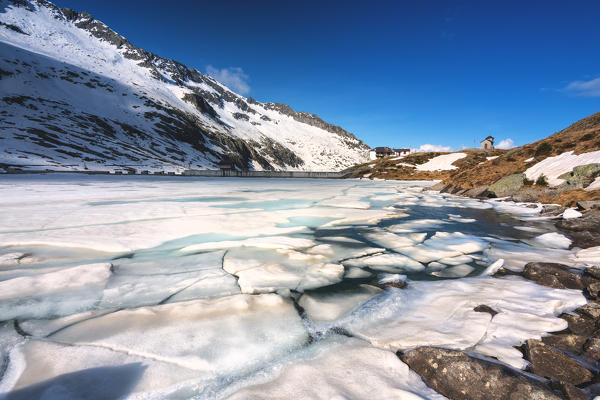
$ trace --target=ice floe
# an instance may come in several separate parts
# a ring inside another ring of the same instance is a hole
[[[356,288],[328,293],[322,293],[318,292],[307,294],[303,294],[299,299],[298,303],[305,311],[310,319],[316,322],[336,320],[375,295],[383,291],[376,287],[368,285],[360,285]]]
[[[555,232],[551,232],[539,236],[533,239],[536,242],[546,247],[561,249],[568,249],[572,242],[571,240],[562,234]]]
[[[583,214],[576,210],[571,208],[568,208],[563,212],[562,217],[565,219],[572,219],[581,217]]]
[[[216,299],[200,300],[118,311],[93,319],[89,319],[61,330],[49,337],[53,341],[75,345],[83,345],[107,348],[119,352],[169,363],[184,368],[195,370],[197,379],[203,381],[215,378],[221,374],[234,374],[251,370],[259,365],[306,343],[308,336],[299,316],[291,302],[275,294],[254,295],[235,295]]]
[[[346,399],[367,400],[377,398],[408,400],[428,399],[441,400],[445,398],[426,386],[422,379],[397,357],[394,353],[371,347],[356,339],[347,338],[343,339],[323,341],[312,350],[311,355],[279,368],[269,378],[261,377],[259,382],[242,388],[228,399],[232,400],[253,399],[281,399],[300,398],[329,400]]]
[[[286,288],[301,291],[338,282],[342,279],[344,272],[344,265],[327,262],[326,256],[307,254],[291,250],[279,250],[275,252],[263,249],[232,249],[225,255],[223,267],[226,271],[237,276],[239,285],[243,293],[257,293],[272,292],[276,290]]]
[[[7,320],[17,318],[38,318],[50,316],[61,316],[89,309],[100,299],[105,285],[111,273],[109,263],[99,263],[68,268],[44,274],[15,278],[0,282],[0,320]]]
[[[490,345],[485,348],[484,354],[511,361],[512,365],[524,365],[516,362],[513,347],[519,345],[527,337],[538,337],[549,331],[560,330],[566,328],[567,322],[553,316],[585,304],[586,300],[579,290],[556,290],[523,280],[514,280],[482,277],[438,282],[412,281],[406,289],[391,289],[374,298],[341,320],[340,325],[350,332],[368,341],[377,347],[392,350],[406,349],[418,346],[429,345],[460,349],[476,346],[488,337]],[[473,309],[482,303],[499,312],[494,318],[489,313],[477,312]],[[519,322],[527,325],[527,334],[515,331],[517,326],[522,332]],[[504,318],[503,313],[509,313],[513,318]]]

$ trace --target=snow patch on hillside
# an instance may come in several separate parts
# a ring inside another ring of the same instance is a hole
[[[549,157],[527,169],[525,172],[527,178],[535,181],[542,174],[546,176],[550,186],[558,186],[566,181],[563,179],[559,179],[558,177],[563,174],[571,171],[578,166],[594,163],[600,163],[600,151],[589,152],[578,155],[573,154],[573,151],[568,151],[557,156]]]
[[[453,170],[458,168],[452,164],[459,159],[467,157],[467,154],[463,153],[452,153],[438,156],[433,158],[427,162],[423,164],[417,166],[416,169],[420,171],[428,171],[449,170]]]

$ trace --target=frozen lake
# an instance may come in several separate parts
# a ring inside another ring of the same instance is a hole
[[[325,399],[444,398],[427,387],[396,355],[395,351],[427,344],[469,350],[522,369],[526,364],[516,346],[523,340],[566,328],[566,322],[554,316],[586,303],[580,292],[543,287],[515,276],[492,278],[489,266],[502,258],[505,268],[517,271],[530,261],[576,262],[567,239],[558,234],[548,220],[538,217],[539,209],[421,191],[432,183],[353,180],[256,179],[131,176],[25,175],[0,177],[0,391],[10,399],[106,399],[321,398]],[[500,312],[495,317],[472,309],[483,303]],[[405,289],[387,286],[403,281],[409,282]]]

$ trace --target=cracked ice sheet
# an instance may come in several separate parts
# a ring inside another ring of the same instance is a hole
[[[422,263],[427,263],[445,258],[450,258],[472,253],[481,252],[488,246],[486,241],[478,237],[457,232],[437,232],[436,234],[422,243],[409,247],[402,247],[395,249],[399,252]]]
[[[424,399],[441,400],[446,398],[426,386],[422,379],[405,364],[392,352],[374,348],[363,342],[352,338],[338,337],[324,340],[309,348],[303,358],[278,366],[267,376],[258,376],[247,380],[250,385],[243,387],[227,399],[231,400],[254,399],[260,400],[317,399],[327,400],[340,399],[370,400],[374,398],[387,399],[412,400]],[[238,388],[230,388],[230,392]]]
[[[166,362],[146,358],[136,355],[95,346],[73,346],[33,339],[16,346],[10,353],[10,360],[4,379],[0,384],[0,392],[13,390],[7,398],[12,400],[47,399],[75,400],[83,398],[96,399],[132,398],[140,394],[175,386],[187,381],[192,381],[198,376],[196,371]]]
[[[198,383],[208,383],[219,377],[243,374],[253,371],[266,363],[283,356],[305,344],[308,336],[303,324],[291,301],[274,294],[255,295],[237,295],[214,299],[200,300],[120,311],[84,321],[63,329],[49,337],[50,341],[80,346],[96,346],[139,357],[172,364],[179,367],[194,370]]]
[[[417,261],[401,254],[391,253],[385,253],[362,258],[354,259],[343,261],[343,265],[350,267],[357,267],[361,268],[368,267],[371,269],[381,271],[396,273],[397,272],[415,272],[424,270],[425,266]]]
[[[87,310],[93,307],[100,298],[107,281],[111,274],[110,269],[111,265],[107,263],[99,263],[72,267],[37,275],[14,278],[0,282],[0,320],[7,320],[17,318],[39,318],[51,316],[62,316]]]
[[[169,299],[186,299],[229,295],[239,293],[239,289],[234,277],[222,270],[220,267],[215,269],[169,274],[141,275],[120,275],[116,274],[112,276],[103,292],[102,298],[97,306],[101,308],[119,308],[158,304]],[[182,294],[186,291],[185,296]]]
[[[303,226],[289,227],[279,227],[279,225],[287,223],[290,217],[326,217],[335,219],[322,226],[334,226],[340,224],[365,223],[373,223],[383,219],[396,216],[396,214],[385,210],[363,210],[339,208],[302,208],[302,209],[258,211],[235,213],[221,213],[214,215],[190,215],[174,218],[160,218],[149,220],[126,221],[118,224],[107,224],[94,220],[86,219],[83,215],[79,226],[49,230],[39,230],[26,232],[0,233],[0,246],[22,246],[41,245],[86,248],[109,252],[126,252],[155,247],[167,242],[195,235],[223,234],[227,235],[234,231],[237,237],[249,238],[257,236],[270,236],[283,235],[303,230]],[[132,205],[125,205],[120,208],[124,209]]]
[[[554,316],[586,304],[586,300],[579,290],[558,290],[546,287],[521,279],[504,279],[481,277],[439,282],[412,281],[406,289],[388,289],[340,320],[339,325],[358,337],[363,338],[377,347],[396,351],[421,346],[439,346],[457,349],[466,349],[483,343],[488,345],[482,348],[482,354],[510,361],[514,365],[518,364],[512,346],[520,345],[527,337],[539,337],[550,330],[561,330],[567,327],[567,322]],[[476,306],[486,304],[501,313],[509,313],[513,318],[492,318],[490,314],[473,311]],[[493,340],[486,339],[487,332],[494,336]],[[521,325],[527,325],[527,333],[522,329]]]
[[[300,291],[329,285],[341,281],[344,273],[344,265],[328,262],[327,257],[317,254],[306,254],[291,250],[280,249],[276,251],[248,248],[237,248],[229,251],[225,256],[223,266],[224,270],[238,277],[238,283],[243,293],[260,293],[271,292],[281,289],[292,289]]]

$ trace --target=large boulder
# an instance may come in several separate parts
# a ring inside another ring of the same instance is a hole
[[[479,186],[468,190],[463,194],[466,196],[474,198],[488,198],[495,197],[495,195],[487,189],[490,188],[486,185],[482,185],[484,186]]]
[[[567,265],[555,263],[531,262],[526,264],[523,271],[523,277],[545,286],[562,289],[566,288],[582,290],[585,287],[582,275],[576,270],[569,268]]]
[[[433,347],[421,347],[398,355],[409,367],[420,375],[426,384],[449,399],[480,400],[523,399],[560,399],[562,398],[538,381],[517,372],[505,366],[469,356],[463,352]]]
[[[593,378],[593,373],[577,361],[569,357],[563,353],[540,341],[533,339],[528,339],[524,346],[526,359],[531,363],[530,369],[533,373],[541,377],[552,378],[575,385],[590,382]]]
[[[558,220],[555,225],[568,236],[570,237],[573,242],[572,246],[575,247],[586,248],[591,247],[600,246],[600,210],[595,210],[590,212],[579,218]]]
[[[490,186],[488,190],[494,193],[498,197],[502,197],[509,196],[514,194],[521,189],[524,185],[524,174],[515,174],[504,177],[495,182]]]
[[[576,167],[570,172],[565,173],[559,176],[558,178],[566,180],[565,185],[572,189],[577,189],[584,188],[588,186],[593,182],[596,177],[600,175],[600,163],[593,163],[591,164],[581,165]]]

